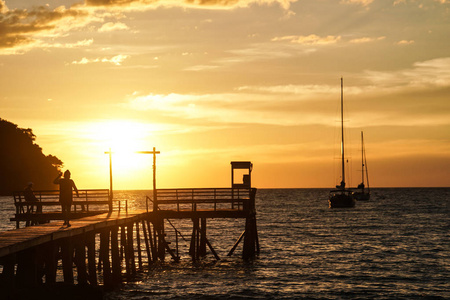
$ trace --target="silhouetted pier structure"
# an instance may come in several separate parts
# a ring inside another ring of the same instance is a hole
[[[9,219],[16,222],[16,228],[19,228],[21,223],[27,226],[48,222],[54,220],[63,220],[63,215],[60,209],[61,205],[59,201],[59,190],[45,190],[43,191],[34,191],[34,195],[36,196],[37,202],[31,202],[26,200],[25,191],[17,191],[13,193],[14,203],[16,209],[15,216]],[[127,210],[127,200],[121,200],[113,199],[109,189],[90,189],[88,190],[78,190],[79,197],[74,197],[72,207],[71,218],[74,219],[100,214],[107,212],[111,212],[115,209],[120,211],[122,208]]]
[[[232,162],[232,175],[235,169],[244,169],[248,171],[244,176],[242,183],[232,183],[232,188],[184,189],[154,189],[152,198],[147,196],[147,209],[138,211],[114,210],[71,220],[72,227],[63,226],[62,221],[55,221],[0,233],[0,263],[3,267],[1,277],[1,288],[11,292],[18,288],[51,285],[57,282],[57,269],[62,269],[63,283],[72,284],[112,287],[125,280],[131,279],[137,271],[158,261],[163,261],[168,254],[175,262],[180,259],[178,251],[178,231],[175,227],[175,247],[168,241],[165,226],[173,226],[169,219],[192,219],[192,233],[190,241],[189,254],[194,262],[205,256],[208,248],[216,259],[221,259],[207,237],[207,220],[213,218],[240,218],[246,220],[243,232],[226,255],[232,255],[240,241],[244,238],[242,254],[243,259],[252,259],[259,251],[259,243],[257,234],[255,200],[256,189],[250,187],[251,162]],[[86,207],[84,213],[89,213]]]

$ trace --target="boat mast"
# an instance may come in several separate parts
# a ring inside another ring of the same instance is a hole
[[[367,159],[366,160],[365,146],[363,142],[364,148],[363,146],[364,160],[364,164],[366,176],[367,186],[368,192],[370,193],[369,177],[368,176]]]
[[[344,153],[344,130],[343,111],[343,77],[341,77],[341,152],[342,158],[341,156],[342,164],[342,175],[341,188],[344,189],[345,189],[345,172]]]
[[[364,185],[364,169],[365,165],[364,158],[364,146],[363,131],[361,131],[361,156],[362,172],[361,171],[362,182],[361,180],[363,187]]]

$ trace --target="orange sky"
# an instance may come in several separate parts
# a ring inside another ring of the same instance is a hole
[[[450,4],[449,0],[343,0],[339,1],[251,0],[219,1],[77,0],[0,0],[0,117],[25,128],[32,128],[45,154],[53,154],[65,162],[79,188],[108,188],[109,182],[108,148],[113,148],[114,187],[118,189],[151,189],[151,156],[129,154],[136,150],[152,150],[153,146],[162,153],[157,156],[157,187],[227,187],[230,183],[230,161],[249,160],[254,164],[252,184],[260,188],[291,188],[332,187],[339,182],[339,121],[340,77],[344,77],[346,144],[349,174],[347,185],[356,186],[360,179],[360,131],[364,131],[371,186],[387,187],[410,186],[450,186],[450,168]]]

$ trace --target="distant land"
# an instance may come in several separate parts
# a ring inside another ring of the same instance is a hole
[[[55,156],[51,155],[45,155],[40,147],[35,142],[36,137],[30,128],[20,128],[15,124],[0,118],[0,195],[9,195],[16,190],[21,190],[26,186],[28,182],[33,182],[33,188],[37,190],[55,189],[53,182],[58,173],[58,170],[63,166],[63,162]]]

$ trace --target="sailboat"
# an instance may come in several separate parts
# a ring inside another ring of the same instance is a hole
[[[335,190],[330,191],[329,198],[329,208],[336,208],[355,207],[355,200],[353,196],[353,192],[345,188],[345,162],[344,153],[345,155],[344,148],[344,128],[343,123],[344,125],[343,116],[343,78],[341,78],[341,163],[342,179],[340,185],[337,185]]]
[[[354,198],[357,200],[369,200],[370,198],[370,191],[368,173],[366,157],[365,151],[364,138],[363,131],[361,131],[361,167],[362,167],[361,172],[361,183],[357,186],[358,191],[354,192]],[[367,189],[365,186],[365,178],[367,182]]]

